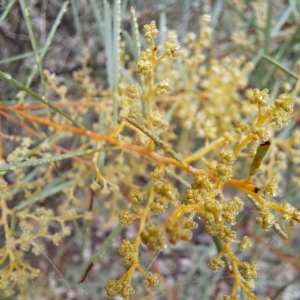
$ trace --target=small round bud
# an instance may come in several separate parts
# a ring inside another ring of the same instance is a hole
[[[252,242],[248,236],[244,236],[241,241],[239,245],[239,250],[243,251],[249,249],[253,247],[253,243]]]
[[[208,265],[213,271],[217,271],[220,268],[225,266],[225,262],[219,258],[213,258],[215,259],[211,259],[208,261]]]
[[[119,218],[122,225],[131,225],[134,219],[134,215],[129,212],[130,211],[124,210],[119,214]]]
[[[251,134],[252,132],[252,140],[256,142],[263,142],[268,140],[268,134],[265,128],[263,127],[258,127],[254,126],[252,129]]]
[[[294,99],[292,95],[284,94],[282,94],[275,100],[274,105],[278,108],[282,109],[286,112],[289,113],[293,112],[294,104]]]
[[[249,102],[252,104],[258,104],[258,106],[262,107],[266,107],[268,106],[269,98],[269,93],[268,89],[263,89],[265,90],[261,91],[258,89],[254,89],[252,97],[250,97]]]
[[[159,274],[154,273],[154,274],[149,272],[147,275],[146,279],[143,282],[144,286],[146,287],[150,287],[155,288],[159,286]]]
[[[158,30],[156,26],[156,22],[154,21],[153,20],[150,24],[146,24],[143,29],[145,34],[144,35],[148,41],[149,40],[150,40],[158,36],[159,31]]]

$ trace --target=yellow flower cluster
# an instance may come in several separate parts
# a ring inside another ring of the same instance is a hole
[[[108,280],[105,290],[109,297],[120,297],[129,300],[136,291],[131,282],[138,271],[145,288],[158,288],[160,275],[144,269],[141,253],[145,248],[150,252],[162,251],[168,243],[173,245],[194,240],[193,231],[200,224],[205,227],[205,233],[212,237],[219,252],[208,260],[208,267],[215,272],[224,267],[233,281],[231,293],[224,296],[223,300],[238,300],[240,290],[250,299],[259,300],[254,291],[258,272],[258,263],[239,260],[238,251],[245,251],[255,246],[250,237],[239,234],[238,217],[245,209],[245,204],[248,200],[257,211],[256,222],[263,230],[275,232],[287,240],[287,235],[280,226],[280,222],[294,226],[300,223],[300,211],[288,201],[276,201],[283,189],[283,173],[289,166],[289,153],[294,164],[300,161],[300,131],[296,130],[285,139],[275,132],[295,118],[295,92],[280,94],[273,102],[268,89],[249,89],[248,74],[255,66],[245,58],[229,54],[219,59],[214,50],[210,16],[204,14],[200,21],[200,34],[188,33],[180,44],[176,32],[167,32],[160,45],[156,42],[159,32],[154,21],[144,26],[144,41],[148,46],[142,52],[136,25],[133,29],[133,37],[129,36],[130,56],[127,52],[125,44],[121,43],[120,49],[113,49],[116,70],[108,75],[114,75],[114,84],[110,89],[99,91],[98,85],[93,80],[87,58],[82,61],[82,71],[74,72],[74,78],[80,85],[83,99],[73,103],[67,99],[68,89],[63,85],[57,86],[55,75],[45,72],[49,89],[60,96],[54,116],[29,113],[25,110],[36,110],[36,105],[11,107],[11,111],[0,108],[2,115],[12,112],[22,120],[22,129],[30,131],[32,138],[0,137],[20,144],[5,158],[11,165],[13,185],[8,186],[4,178],[0,177],[0,208],[2,215],[0,224],[5,236],[5,245],[0,248],[0,263],[9,266],[0,271],[0,287],[5,289],[7,295],[13,294],[19,286],[38,275],[39,271],[25,263],[24,252],[30,251],[36,255],[42,254],[47,248],[34,242],[36,238],[45,238],[57,245],[66,237],[71,235],[74,222],[75,228],[82,227],[76,221],[81,219],[90,225],[95,211],[109,212],[105,221],[115,223],[116,215],[124,233],[118,251],[126,267],[125,273],[116,280]],[[82,154],[71,161],[71,167],[57,164],[58,160],[46,161],[54,152],[70,152],[75,146]],[[39,155],[51,166],[28,171],[13,170],[33,155]],[[56,132],[36,148],[32,147],[41,134],[36,130],[41,125]],[[45,199],[59,191],[63,200],[56,206],[39,205],[40,197]],[[75,133],[80,136],[70,149],[63,148],[56,140],[73,137]],[[84,124],[76,127],[62,115],[65,111]],[[7,202],[20,193],[26,200]],[[294,176],[293,181],[300,186],[299,176]],[[50,229],[53,224],[57,225],[55,234]],[[15,219],[22,230],[15,229]],[[60,178],[49,183],[58,173]],[[62,105],[63,113],[58,110]],[[137,234],[132,238],[133,230]]]

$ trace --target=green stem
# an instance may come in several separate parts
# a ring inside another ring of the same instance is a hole
[[[298,78],[297,74],[294,73],[290,71],[276,61],[272,58],[269,56],[265,54],[263,55],[262,56],[262,57],[273,64],[279,69],[283,71],[290,76],[295,79],[298,80]]]

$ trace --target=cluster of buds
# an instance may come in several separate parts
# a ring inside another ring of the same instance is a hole
[[[29,138],[23,138],[20,146],[14,149],[14,151],[7,156],[7,161],[10,163],[21,160],[20,159],[20,158],[25,157],[28,152],[29,152],[29,148],[32,144],[33,143],[31,139]]]
[[[131,193],[130,191],[129,198],[133,204],[137,204],[142,202],[143,200],[143,194],[141,192],[137,191],[132,191]]]
[[[225,201],[222,204],[222,216],[225,221],[232,225],[236,224],[236,218],[240,211],[241,212],[242,211],[244,207],[244,202],[237,196],[232,199]]]
[[[200,26],[201,30],[198,43],[200,42],[200,44],[204,47],[208,48],[210,45],[210,38],[212,33],[212,29],[208,26],[211,20],[211,16],[209,15],[203,15],[200,21]]]
[[[209,200],[204,203],[203,208],[199,213],[199,217],[204,220],[207,225],[211,225],[222,222],[222,209],[223,207],[221,203],[215,200]]]
[[[152,125],[156,127],[157,128],[163,129],[165,130],[167,128],[168,124],[168,120],[164,118],[160,111],[156,110],[154,111],[153,111],[150,117],[151,121],[152,121]]]
[[[222,259],[218,258],[213,258],[208,261],[208,265],[211,269],[212,270],[215,272],[216,271],[220,268],[224,267],[225,266],[225,262]]]
[[[151,208],[154,213],[157,214],[164,212],[167,209],[168,205],[168,201],[166,197],[158,197],[155,202],[152,203]]]
[[[197,190],[202,197],[204,197],[206,196],[210,198],[214,198],[219,192],[219,190],[217,190],[215,184],[211,181],[209,179],[207,175],[206,174],[204,175],[196,175],[194,178],[194,180],[191,185],[192,189],[193,189]]]
[[[248,131],[249,131],[249,125],[242,121],[243,120],[238,120],[235,125],[236,126],[235,131],[238,134],[244,133]]]
[[[137,86],[130,86],[128,89],[127,94],[128,98],[132,101],[136,101],[140,100],[141,94],[142,93],[141,90],[140,86],[136,85]]]
[[[124,300],[129,300],[131,296],[135,293],[135,289],[131,286],[131,282],[128,280],[126,279],[122,282],[117,282],[113,280],[109,280],[107,285],[104,288],[106,292],[109,297],[113,298],[117,296],[121,296]]]
[[[275,197],[278,193],[278,183],[274,178],[272,181],[268,182],[266,186],[263,189],[262,194],[266,196]]]
[[[159,33],[158,29],[157,28],[156,23],[157,22],[153,21],[149,24],[144,25],[143,29],[145,34],[144,35],[145,37],[148,41],[153,39],[157,37]]]
[[[165,54],[168,56],[173,57],[177,57],[178,55],[178,49],[180,48],[179,44],[175,43],[168,42],[166,43],[165,44]]]
[[[285,211],[282,215],[282,219],[285,221],[289,221],[289,225],[292,226],[294,226],[300,223],[300,211],[298,210],[294,207],[288,203],[284,203],[282,206]]]
[[[170,80],[167,78],[157,84],[156,89],[156,94],[159,95],[163,95],[170,91],[171,91]]]
[[[250,264],[248,262],[244,262],[244,264],[243,268],[240,272],[240,273],[244,278],[251,279],[257,278],[257,271],[258,267],[256,263]]]
[[[191,188],[187,190],[183,200],[185,205],[203,205],[204,203],[204,199],[207,198],[214,198],[219,192],[215,185],[212,181],[210,181],[207,175],[195,175],[194,180],[191,185]]]
[[[220,162],[224,164],[230,164],[234,163],[235,159],[236,161],[236,156],[235,158],[233,151],[230,149],[222,149],[220,152]]]
[[[213,174],[218,180],[221,184],[231,179],[233,175],[233,171],[232,164],[235,162],[236,158],[232,150],[230,149],[222,149],[220,152],[220,161],[214,169]]]
[[[272,115],[272,121],[277,127],[279,129],[286,125],[290,122],[290,118],[289,113],[288,113],[282,109],[277,109],[279,110],[275,110]]]
[[[253,247],[253,244],[251,240],[248,236],[244,236],[240,242],[239,245],[239,250],[242,251],[249,249]]]
[[[0,177],[0,191],[1,195],[3,198],[3,199],[7,200],[11,200],[12,198],[12,196],[7,184],[7,183],[3,177]]]
[[[220,228],[219,233],[218,231],[217,237],[222,240],[226,243],[228,243],[232,241],[232,240],[236,238],[236,232],[230,229],[230,227],[226,226],[223,227],[225,228]]]
[[[287,113],[292,113],[293,111],[294,105],[294,101],[293,96],[286,94],[282,94],[275,100],[274,105],[279,109],[281,109]]]
[[[218,163],[213,173],[214,177],[216,177],[219,181],[220,182],[225,182],[231,179],[233,175],[233,171],[232,166],[219,162],[221,163]]]
[[[267,211],[263,211],[261,217],[256,218],[256,223],[262,225],[262,228],[265,230],[269,230],[275,223],[275,218],[274,214],[271,213]]]
[[[148,51],[142,51],[140,57],[140,58],[137,64],[136,71],[138,73],[140,73],[144,75],[148,75],[152,70],[152,68],[151,51],[147,50]]]
[[[236,217],[239,212],[243,210],[244,204],[242,200],[238,197],[234,197],[233,199],[226,201],[217,201],[215,198],[219,192],[214,183],[210,181],[207,175],[196,175],[191,186],[192,188],[187,190],[183,200],[186,205],[195,205],[199,207],[199,217],[205,221],[205,229],[208,234],[212,236],[215,236],[227,243],[228,243],[236,237],[236,232],[231,230],[229,226],[224,226],[225,223],[234,224],[236,223]],[[231,150],[223,150],[221,153],[221,159],[225,165],[233,162],[235,158]]]
[[[298,129],[294,131],[292,136],[291,138],[291,142],[292,146],[296,148],[300,146],[300,129],[299,131]]]
[[[52,209],[47,209],[43,207],[39,207],[32,213],[29,209],[25,209],[19,213],[20,227],[24,233],[21,237],[21,245],[22,249],[30,250],[29,244],[29,240],[28,236],[30,236],[31,240],[37,237],[45,237],[51,240],[57,246],[61,241],[63,236],[69,236],[71,233],[71,227],[67,223],[71,220],[78,218],[83,218],[87,220],[91,220],[93,216],[91,212],[86,212],[83,214],[78,214],[74,208],[64,210],[60,207],[57,209],[60,213],[59,217],[57,217]],[[53,234],[54,235],[49,234],[48,226],[54,222],[58,222],[61,227],[61,232]],[[38,245],[33,243],[32,251],[37,255],[41,254],[44,250],[43,245]],[[39,224],[39,229],[35,233],[33,227],[28,220],[31,219],[38,220]]]
[[[150,173],[150,177],[154,182],[155,185],[158,185],[163,183],[165,174],[164,170],[163,170],[159,168],[155,168],[153,172]]]
[[[262,127],[254,126],[251,131],[252,135],[252,140],[258,143],[264,142],[268,140],[268,133],[265,127]]]
[[[18,243],[18,240],[13,240],[11,239],[6,241],[6,247],[9,252],[10,260],[8,263],[7,268],[2,268],[0,271],[0,286],[4,291],[3,296],[11,296],[16,292],[15,287],[18,286],[24,285],[28,280],[36,278],[40,274],[40,270],[32,267],[23,261],[23,254],[21,250],[17,250],[16,247]],[[15,299],[17,298],[13,297]]]
[[[152,67],[152,62],[149,60],[139,60],[137,64],[136,71],[138,73],[142,73],[140,74],[147,75],[150,71],[151,73]]]
[[[153,252],[161,250],[164,246],[165,244],[161,228],[157,226],[151,224],[146,227],[145,227],[140,236],[143,243],[147,246],[148,250]]]
[[[175,221],[175,222],[167,224],[165,228],[166,231],[169,236],[169,241],[172,245],[176,245],[179,241],[186,241],[191,240],[192,236],[192,230],[198,226],[197,223],[193,222],[193,220],[190,220],[186,218],[180,218]]]
[[[144,286],[146,287],[157,288],[159,285],[159,274],[155,273],[153,273],[149,272],[143,282]]]
[[[122,210],[119,214],[119,219],[122,225],[131,225],[135,217],[134,216],[134,215],[127,210]]]
[[[290,118],[289,114],[293,112],[294,102],[293,96],[286,94],[281,94],[274,102],[275,109],[272,109],[271,118],[272,122],[276,124],[277,128],[281,128],[282,127],[290,122]],[[258,89],[254,89],[253,94],[249,99],[250,104],[258,104],[259,109],[268,107],[269,97],[269,91],[266,89],[262,91]],[[264,141],[267,139],[267,135],[266,131],[263,127],[257,128],[254,127],[252,130],[253,138],[254,141]]]
[[[177,189],[169,182],[163,182],[165,183],[157,182],[155,185],[155,193],[159,195],[155,202],[151,204],[151,209],[156,213],[160,213],[166,210],[167,207],[169,202],[174,202],[179,198],[179,194]]]
[[[252,97],[250,97],[249,102],[252,104],[256,104],[260,107],[266,107],[268,106],[269,98],[269,93],[268,89],[263,89],[265,90],[261,91],[258,89],[254,89]]]
[[[128,239],[124,239],[122,243],[123,244],[120,244],[118,249],[120,256],[121,254],[124,258],[124,263],[127,264],[131,265],[132,263],[132,259],[133,257],[137,252],[136,246],[135,248]]]
[[[169,182],[164,182],[166,183],[155,185],[155,192],[160,195],[167,198],[170,202],[174,202],[179,198],[179,194],[177,189]]]
[[[186,193],[183,200],[185,205],[192,205],[199,204],[203,204],[203,198],[202,196],[197,189],[187,189]]]

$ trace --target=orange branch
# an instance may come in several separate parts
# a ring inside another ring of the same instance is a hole
[[[0,109],[0,115],[2,115],[8,120],[22,127],[34,136],[36,137],[40,137],[40,134],[26,125],[24,124],[20,121],[7,114]],[[3,157],[2,140],[2,134],[1,136],[2,130],[2,126],[1,117],[0,119],[0,159],[4,158]],[[71,151],[68,149],[66,149],[58,145],[53,146],[60,152],[63,153],[67,153]],[[87,163],[86,161],[79,157],[73,157],[77,160],[81,162],[79,163]]]
[[[29,127],[20,121],[14,118],[8,114],[3,111],[0,110],[0,115],[4,116],[6,119],[18,125],[26,130],[32,135],[37,137],[40,135],[35,131],[33,130]]]
[[[58,131],[65,131],[72,132],[79,135],[83,135],[89,137],[94,140],[98,141],[103,140],[109,143],[120,147],[124,149],[136,152],[153,160],[159,164],[166,164],[173,165],[190,173],[194,175],[204,174],[208,174],[211,179],[215,180],[210,171],[206,171],[201,169],[195,168],[190,165],[183,165],[175,159],[157,154],[157,153],[149,151],[146,147],[135,145],[123,143],[114,138],[107,135],[99,134],[85,129],[67,125],[62,125],[55,123],[48,119],[42,117],[34,116],[22,113],[19,113],[22,117],[28,120],[54,128]],[[250,192],[255,193],[257,192],[257,188],[253,185],[242,180],[237,180],[233,179],[226,182],[226,184],[234,186],[240,189],[244,189]]]

